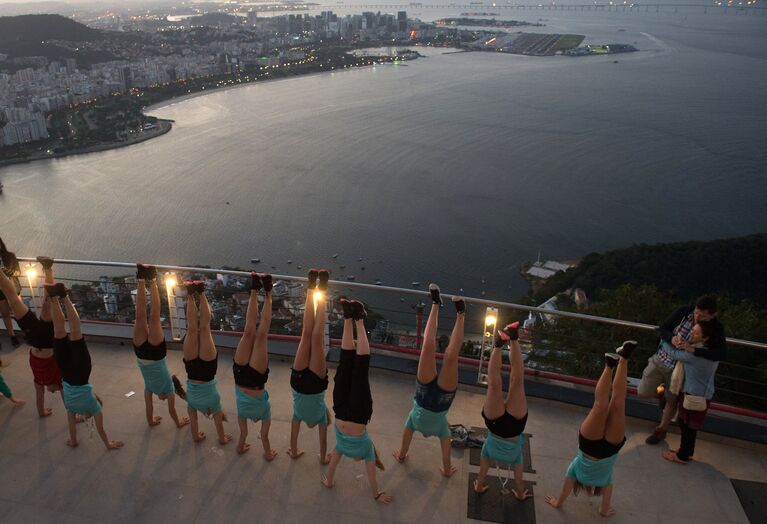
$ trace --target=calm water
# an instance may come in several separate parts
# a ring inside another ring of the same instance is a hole
[[[176,120],[174,131],[160,138],[121,150],[0,169],[6,193],[0,197],[0,233],[19,254],[49,253],[61,257],[248,266],[250,257],[262,258],[262,268],[298,275],[297,265],[328,265],[337,274],[353,274],[360,281],[409,286],[411,281],[440,281],[447,290],[512,299],[526,290],[517,267],[541,253],[544,258],[568,258],[633,244],[727,237],[767,231],[767,149],[764,144],[767,116],[767,16],[703,15],[701,8],[694,13],[515,13],[506,18],[546,21],[546,32],[582,32],[592,43],[635,42],[642,52],[613,58],[542,58],[488,54],[444,54],[439,49],[410,64],[302,77],[219,92],[157,108],[150,114]],[[422,18],[458,13],[424,11]]]

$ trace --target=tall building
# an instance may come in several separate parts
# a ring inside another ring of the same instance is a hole
[[[397,32],[407,32],[407,15],[405,11],[399,11],[397,14]]]

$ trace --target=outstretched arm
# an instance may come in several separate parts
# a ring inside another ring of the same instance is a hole
[[[328,468],[326,473],[322,475],[322,484],[329,488],[332,488],[334,484],[334,477],[336,469],[342,457],[342,455],[335,449],[331,452],[331,456]]]
[[[440,444],[442,453],[442,457],[443,465],[440,471],[444,477],[450,477],[457,471],[456,467],[452,465],[451,460],[451,438],[447,437],[440,440]]]
[[[318,424],[319,432],[319,442],[320,448],[319,459],[321,464],[328,464],[327,449],[327,444],[328,438],[327,436],[328,428],[327,424]]]
[[[367,474],[370,485],[373,498],[379,502],[387,504],[394,500],[393,496],[387,494],[383,491],[379,491],[376,474],[376,466],[374,461],[366,461],[366,466]]]
[[[561,491],[559,497],[555,497],[550,495],[545,497],[545,501],[552,506],[556,508],[560,508],[568,497],[572,491],[575,483],[575,481],[569,477],[566,477]]]
[[[514,469],[515,484],[516,488],[511,491],[518,500],[524,500],[528,498],[534,496],[525,488],[524,479],[524,464],[517,464]]]

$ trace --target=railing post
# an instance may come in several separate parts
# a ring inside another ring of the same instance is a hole
[[[416,349],[420,349],[422,346],[423,324],[424,303],[420,301],[416,304]]]
[[[164,280],[166,289],[166,292],[169,309],[169,319],[171,336],[173,341],[181,341],[181,333],[176,321],[178,318],[178,311],[175,294],[175,289],[177,285],[177,281],[173,273],[167,273]]]
[[[480,351],[478,369],[477,382],[481,384],[487,384],[487,375],[483,373],[484,353],[486,345],[492,347],[495,330],[498,319],[498,308],[489,306],[486,309],[483,326],[483,333]]]

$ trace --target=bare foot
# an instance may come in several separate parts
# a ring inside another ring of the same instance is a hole
[[[219,437],[219,441],[220,445],[224,445],[231,441],[232,439],[232,435],[227,433],[224,433],[223,437]]]
[[[243,443],[243,444],[237,446],[237,453],[239,454],[243,454],[250,450],[251,445],[247,443]]]
[[[200,432],[196,435],[197,436],[193,435],[193,441],[197,443],[202,442],[204,439],[205,441],[206,435],[203,433],[205,432]]]
[[[291,458],[296,459],[304,455],[304,451],[299,450],[295,451],[291,450],[293,449],[288,449],[286,452]]]
[[[20,407],[24,405],[25,405],[26,402],[24,400],[18,399],[12,397],[10,400],[15,406]]]
[[[490,487],[486,484],[482,483],[481,485],[478,480],[475,480],[473,484],[474,490],[476,493],[481,494],[485,493],[489,488]]]
[[[52,415],[53,411],[49,408],[45,408],[41,413],[39,410],[38,414],[40,418],[44,418]]]
[[[444,467],[440,468],[440,472],[444,477],[449,478],[455,473],[456,473],[457,469],[456,467],[451,465],[449,470],[447,472],[444,468]]]
[[[599,511],[599,514],[603,517],[609,517],[615,515],[615,510],[611,507],[605,512],[603,512],[601,508]]]
[[[319,459],[321,465],[328,465],[330,462],[331,458],[331,454],[329,453],[327,453],[324,458],[320,455],[318,455]]]
[[[78,446],[78,442],[75,440],[68,439],[66,443],[68,447],[74,448]]]
[[[275,459],[278,455],[278,451],[274,449],[272,449],[267,452],[264,453],[264,459],[270,462]]]
[[[121,448],[125,445],[123,441],[110,441],[107,445],[107,449],[109,450],[113,450]]]
[[[398,449],[393,452],[393,454],[394,458],[400,463],[404,463],[406,460],[408,455],[407,454],[403,457],[402,458],[401,453],[399,449]]]
[[[176,423],[177,428],[181,428],[189,424],[190,424],[190,419],[187,417],[185,417],[181,419]]]
[[[149,426],[151,427],[159,425],[161,421],[162,417],[160,416],[154,416],[151,422],[149,422]]]

